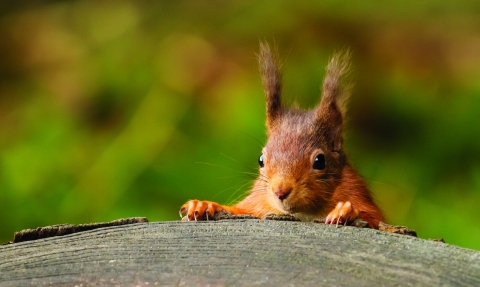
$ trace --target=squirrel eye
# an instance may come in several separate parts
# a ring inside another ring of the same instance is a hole
[[[264,166],[264,158],[263,154],[261,154],[258,160],[259,165],[262,169]]]
[[[317,155],[314,161],[313,167],[314,169],[321,170],[325,169],[326,165],[325,157],[324,154],[321,154]]]

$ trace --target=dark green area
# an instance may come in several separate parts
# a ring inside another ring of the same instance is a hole
[[[445,238],[446,242],[480,250],[479,204],[480,200],[480,83],[480,4],[463,0],[450,3],[435,1],[384,3],[373,1],[308,1],[37,1],[37,5],[8,4],[0,14],[0,217],[0,242],[11,240],[15,230],[64,223],[103,222],[123,217],[146,216],[151,221],[177,219],[179,206],[191,198],[214,200],[223,203],[233,202],[247,192],[256,172],[257,160],[264,142],[264,102],[255,57],[260,39],[276,43],[284,63],[284,98],[287,103],[297,102],[304,107],[311,107],[318,102],[325,64],[334,50],[350,47],[353,53],[353,77],[355,84],[350,104],[346,148],[353,164],[365,178],[392,224],[406,225],[416,230],[421,238]]]

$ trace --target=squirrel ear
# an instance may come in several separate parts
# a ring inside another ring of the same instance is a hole
[[[342,149],[343,137],[343,121],[346,109],[345,107],[350,91],[350,87],[345,85],[342,81],[348,73],[350,62],[350,54],[349,50],[335,53],[331,59],[326,69],[326,73],[323,84],[321,101],[317,109],[317,120],[319,120],[321,128],[326,136],[329,142],[333,151],[339,151]]]
[[[281,80],[281,73],[279,68],[278,57],[276,51],[272,51],[267,43],[260,43],[260,51],[258,56],[259,66],[260,69],[266,102],[267,127],[271,127],[275,121],[281,114],[282,110],[281,97],[281,91],[282,87]]]

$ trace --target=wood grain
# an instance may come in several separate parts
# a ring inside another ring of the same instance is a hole
[[[91,285],[118,286],[345,286],[443,286],[480,286],[480,252],[437,242],[365,228],[327,226],[323,224],[249,219],[203,222],[154,222],[102,228],[68,235],[0,246],[0,286],[87,286]]]

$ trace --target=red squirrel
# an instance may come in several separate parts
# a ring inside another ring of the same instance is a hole
[[[326,224],[345,224],[359,218],[367,222],[371,228],[378,228],[380,222],[385,220],[380,208],[374,203],[372,196],[363,179],[350,165],[342,148],[343,140],[343,126],[345,110],[345,102],[349,95],[349,88],[343,81],[350,64],[350,53],[346,51],[334,54],[327,67],[323,84],[321,101],[313,110],[305,110],[285,107],[281,101],[282,82],[277,53],[273,52],[268,44],[261,43],[258,58],[266,102],[266,114],[267,142],[258,160],[259,166],[259,175],[248,196],[236,204],[228,206],[209,201],[190,200],[181,207],[180,214],[186,213],[187,220],[200,220],[204,216],[212,218],[216,212],[226,211],[235,215],[246,214],[262,218],[269,214],[290,214],[304,221],[323,218]]]

